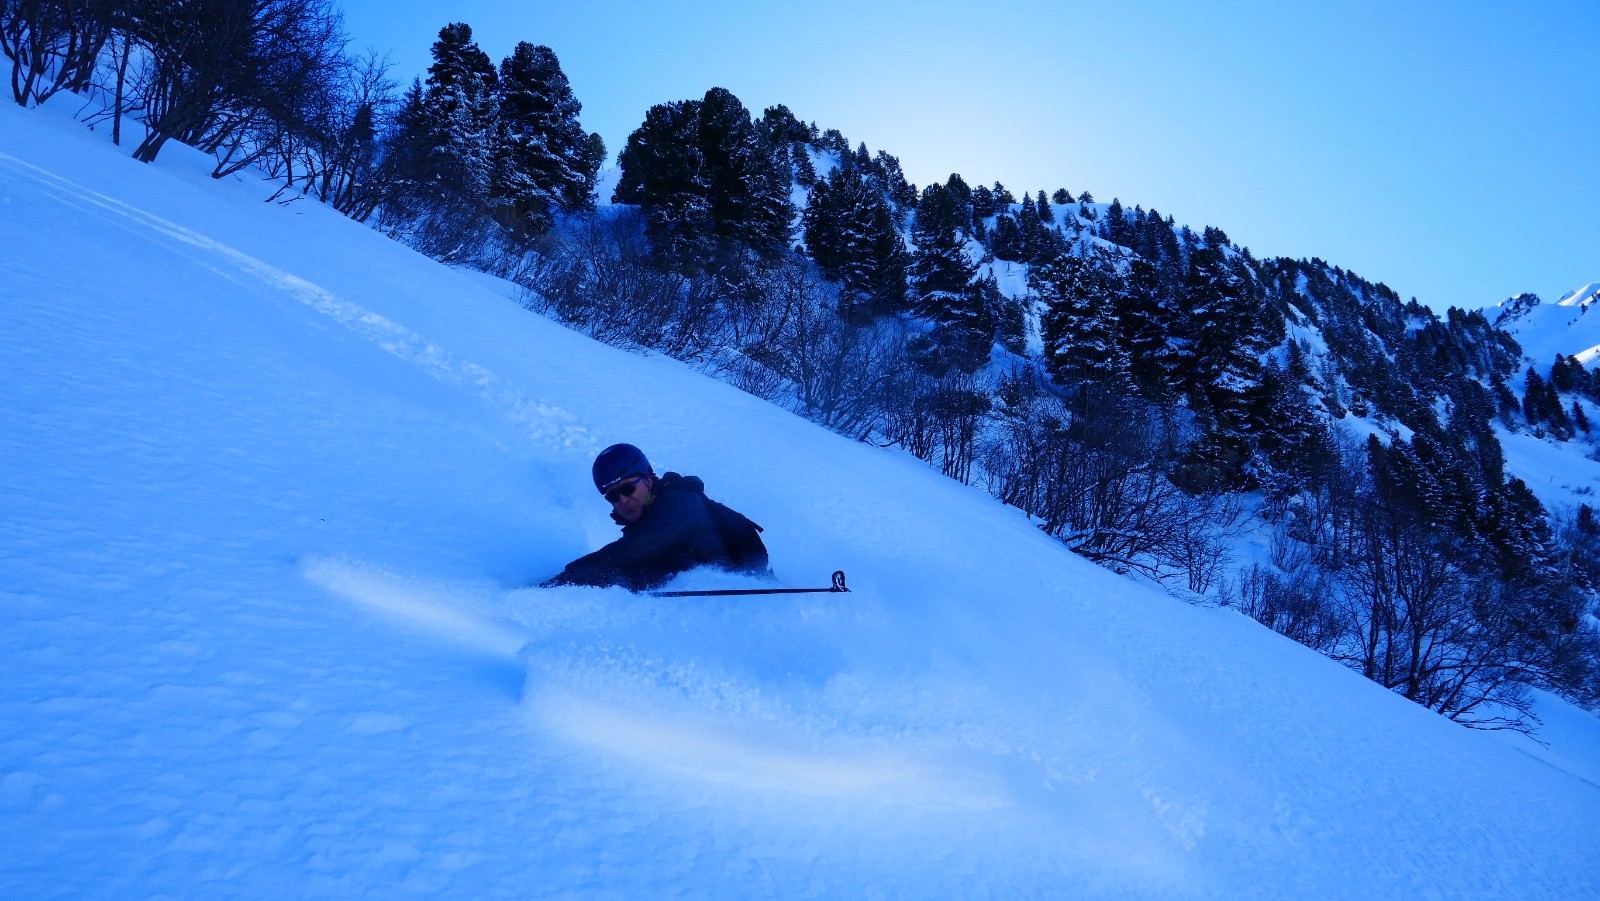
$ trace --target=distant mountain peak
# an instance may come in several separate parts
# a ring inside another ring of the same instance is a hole
[[[1592,282],[1577,290],[1570,292],[1562,297],[1557,303],[1558,306],[1575,307],[1586,309],[1600,299],[1600,282]]]
[[[1586,314],[1589,308],[1600,301],[1600,282],[1593,282],[1566,294],[1556,303],[1543,304],[1535,294],[1523,294],[1503,301],[1494,307],[1491,318],[1495,326],[1513,334],[1528,359],[1545,365],[1557,354],[1576,357],[1587,366],[1600,357],[1600,319],[1589,319]]]
[[[1530,293],[1524,293],[1506,299],[1495,305],[1498,311],[1493,317],[1493,321],[1496,326],[1502,328],[1523,318],[1532,310],[1541,304],[1541,300],[1538,295]]]

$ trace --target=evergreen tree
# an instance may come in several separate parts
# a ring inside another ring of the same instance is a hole
[[[1571,437],[1573,433],[1573,424],[1553,384],[1547,383],[1545,387],[1545,408],[1548,412],[1552,427],[1558,438],[1565,440]]]
[[[1040,190],[1037,194],[1036,200],[1037,214],[1040,222],[1049,227],[1055,226],[1055,214],[1047,197],[1044,191]]]
[[[802,219],[807,249],[827,277],[842,283],[842,300],[851,307],[878,314],[899,312],[904,302],[909,255],[896,228],[892,212],[882,192],[856,166],[840,166],[815,186]]]
[[[918,191],[905,177],[899,160],[894,156],[880,150],[874,156],[872,169],[880,184],[894,203],[906,208],[914,207],[918,198]]]
[[[953,212],[953,220],[959,229],[970,234],[974,232],[974,222],[972,190],[958,173],[952,173],[947,180],[945,187]]]
[[[1033,198],[1024,193],[1020,209],[1016,217],[1020,238],[1020,249],[1022,260],[1030,262],[1042,258],[1043,242],[1041,238],[1041,224]]]
[[[1126,277],[1113,282],[1114,317],[1119,331],[1118,342],[1128,355],[1132,379],[1139,392],[1149,400],[1164,402],[1168,400],[1176,367],[1180,362],[1174,348],[1178,333],[1176,315],[1165,292],[1162,275],[1155,265],[1143,258],[1134,258],[1130,263]]]
[[[1261,290],[1249,272],[1217,247],[1203,247],[1192,253],[1177,307],[1183,311],[1174,376],[1187,393],[1192,407],[1208,417],[1211,429],[1191,453],[1189,467],[1196,475],[1196,486],[1249,487],[1248,465],[1258,424],[1252,421],[1252,391],[1262,380],[1261,354],[1282,336],[1282,322],[1267,319]]]
[[[716,266],[747,254],[770,261],[787,250],[793,208],[789,198],[789,179],[743,105],[727,90],[713,87],[701,100],[672,102],[651,107],[642,126],[633,132],[619,158],[621,176],[613,198],[615,202],[641,205],[646,215],[647,231],[655,251],[677,268],[700,269]]]
[[[389,184],[390,216],[402,215],[424,197],[431,198],[442,188],[433,168],[432,149],[433,131],[421,80],[414,80],[403,96],[395,113],[393,130],[385,144],[384,159],[381,169],[381,180]]]
[[[808,149],[805,145],[795,144],[792,156],[795,182],[803,187],[809,188],[815,186],[819,180]]]
[[[1567,364],[1567,358],[1562,354],[1558,352],[1555,357],[1549,381],[1559,392],[1568,393],[1573,391],[1575,386],[1572,370]]]
[[[1016,218],[1008,214],[997,215],[990,237],[990,250],[995,258],[1013,262],[1021,262],[1027,259],[1024,243],[1023,233]]]
[[[812,138],[811,130],[804,124],[798,120],[786,105],[779,104],[768,108],[764,111],[758,126],[765,139],[773,146],[809,143]]]
[[[915,351],[921,365],[932,374],[942,374],[952,368],[971,373],[988,358],[995,334],[994,311],[989,308],[983,285],[975,280],[976,266],[968,260],[958,228],[969,214],[949,188],[935,184],[925,188],[917,209],[913,233],[913,255],[911,285],[915,313],[933,323],[933,331],[916,343]]]
[[[494,128],[496,71],[488,56],[477,46],[467,23],[453,23],[442,28],[431,50],[433,58],[422,99],[421,117],[428,147],[429,165],[433,178],[447,189],[475,197],[485,196],[489,189]]]
[[[604,151],[597,135],[586,135],[578,121],[581,105],[573,93],[555,55],[549,48],[521,42],[501,64],[498,81],[498,107],[490,196],[500,205],[502,222],[537,233],[547,230],[557,209],[572,212],[593,208],[593,186]]]
[[[1181,291],[1182,329],[1187,340],[1188,370],[1193,379],[1191,395],[1206,399],[1206,406],[1220,414],[1235,408],[1247,390],[1259,381],[1261,366],[1259,355],[1272,344],[1283,327],[1280,320],[1275,330],[1264,309],[1264,302],[1256,282],[1222,250],[1208,246],[1193,252]]]
[[[1029,286],[1045,305],[1042,320],[1045,365],[1063,386],[1092,381],[1118,384],[1127,382],[1130,366],[1126,350],[1119,345],[1115,306],[1109,275],[1100,257],[1089,260],[1065,252],[1030,267]]]
[[[1522,410],[1522,405],[1517,399],[1513,391],[1498,372],[1491,376],[1491,391],[1496,404],[1497,416],[1508,427],[1514,427],[1517,423],[1517,419]]]
[[[972,199],[973,215],[975,222],[980,221],[994,215],[1000,210],[996,202],[994,192],[987,186],[980,185],[972,189]]]
[[[1537,425],[1549,420],[1547,383],[1531,365],[1525,373],[1525,388],[1522,404],[1522,408],[1526,421],[1531,425]]]
[[[1291,343],[1290,361],[1281,368],[1275,360],[1269,359],[1263,371],[1261,381],[1255,391],[1258,406],[1251,418],[1260,425],[1255,442],[1276,476],[1270,483],[1286,496],[1308,485],[1312,473],[1332,460],[1332,439],[1326,427],[1313,410],[1302,384],[1309,371],[1295,351],[1299,344]]]

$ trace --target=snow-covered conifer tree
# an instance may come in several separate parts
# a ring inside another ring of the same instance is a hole
[[[908,255],[895,224],[893,214],[881,191],[854,164],[837,168],[813,188],[803,219],[806,246],[826,276],[842,283],[845,303],[877,314],[899,312],[905,298]]]
[[[1095,381],[1115,384],[1125,382],[1129,373],[1129,358],[1119,342],[1111,279],[1098,260],[1089,260],[1067,253],[1058,253],[1030,268],[1029,286],[1046,305],[1042,320],[1045,363],[1052,375],[1064,385]]]
[[[500,206],[501,221],[536,232],[547,229],[556,210],[575,211],[592,208],[594,182],[601,160],[594,158],[591,145],[596,136],[586,135],[578,121],[581,105],[573,94],[553,50],[522,41],[500,65],[497,93],[497,112],[491,174],[491,195]]]
[[[641,205],[646,214],[648,228],[655,251],[677,267],[700,268],[749,251],[759,258],[773,259],[787,249],[793,210],[789,197],[789,173],[777,163],[773,150],[738,99],[724,88],[712,88],[702,99],[661,104],[647,111],[645,122],[631,135],[619,158],[622,174],[613,198],[617,202]]]
[[[985,292],[975,278],[976,266],[968,260],[960,230],[963,221],[971,215],[956,191],[935,183],[924,190],[917,210],[913,232],[912,292],[915,312],[934,323],[934,332],[919,344],[918,353],[925,367],[937,375],[953,367],[970,373],[987,359],[994,337],[994,315],[985,303]]]
[[[484,197],[489,186],[493,139],[495,70],[489,58],[474,42],[470,26],[464,23],[452,23],[442,28],[432,48],[433,59],[422,100],[422,115],[429,140],[433,177],[448,187]]]

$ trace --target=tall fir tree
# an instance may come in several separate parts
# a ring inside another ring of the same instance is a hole
[[[585,134],[578,121],[581,108],[556,57],[548,47],[522,42],[503,61],[499,70],[497,116],[490,189],[504,223],[538,234],[548,229],[557,210],[575,212],[592,208],[594,183],[603,155],[603,142],[595,146],[598,136]]]
[[[1047,196],[1043,190],[1038,190],[1036,198],[1036,209],[1039,220],[1046,228],[1053,228],[1056,223],[1055,213]]]
[[[691,269],[714,267],[750,255],[763,260],[775,259],[787,250],[794,210],[789,198],[790,177],[738,98],[723,88],[712,88],[701,100],[681,101],[653,106],[620,155],[621,177],[613,197],[616,202],[637,204],[643,207],[653,248],[672,266]]]
[[[454,22],[442,28],[431,50],[433,58],[422,99],[422,113],[433,177],[448,188],[477,197],[487,196],[490,180],[495,108],[496,69],[473,39],[470,25]]]
[[[1183,312],[1182,332],[1186,342],[1189,395],[1205,409],[1224,420],[1228,428],[1242,428],[1245,424],[1238,418],[1250,387],[1259,383],[1262,367],[1260,355],[1281,332],[1281,321],[1276,331],[1264,308],[1264,300],[1254,279],[1221,248],[1206,246],[1191,254],[1190,263],[1182,288],[1180,308]]]
[[[1171,305],[1161,271],[1148,260],[1136,257],[1130,261],[1126,274],[1112,283],[1114,318],[1117,325],[1119,345],[1124,348],[1129,359],[1130,375],[1139,393],[1147,399],[1162,403],[1170,401],[1175,372],[1179,365],[1177,315]]]
[[[843,284],[842,299],[848,308],[874,315],[902,312],[906,291],[909,256],[894,221],[893,213],[882,191],[855,165],[838,167],[813,188],[802,220],[807,249],[826,276]]]
[[[912,235],[914,248],[911,275],[911,290],[915,313],[934,324],[931,333],[916,344],[915,350],[922,366],[931,373],[942,374],[952,368],[971,373],[988,358],[995,334],[994,311],[988,308],[983,285],[976,280],[977,268],[967,257],[959,228],[970,213],[957,192],[935,183],[924,190],[917,209]]]
[[[1061,385],[1070,385],[1090,381],[1126,387],[1130,378],[1130,358],[1119,340],[1112,280],[1108,262],[1098,256],[1090,260],[1067,253],[1059,253],[1029,268],[1029,286],[1045,305],[1041,323],[1046,367]]]

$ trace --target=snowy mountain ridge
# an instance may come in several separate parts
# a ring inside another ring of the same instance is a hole
[[[1600,297],[1600,282],[1594,282],[1570,292],[1553,304],[1545,304],[1535,295],[1523,295],[1503,301],[1495,306],[1494,324],[1515,337],[1529,363],[1547,366],[1556,354],[1574,357],[1586,365],[1591,364],[1600,354],[1600,322],[1586,315]]]

